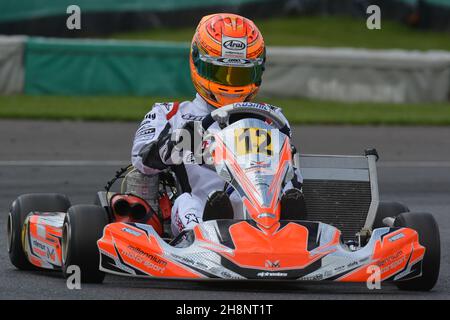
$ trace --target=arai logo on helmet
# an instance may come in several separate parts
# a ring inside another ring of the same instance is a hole
[[[222,64],[227,65],[246,65],[251,63],[252,62],[248,59],[232,58],[218,58],[217,61]]]
[[[239,51],[244,49],[246,48],[246,44],[243,42],[239,40],[232,39],[227,41],[226,40],[223,44],[223,48],[224,47],[227,49],[235,51]]]
[[[247,37],[238,38],[230,37],[223,35],[222,38],[222,57],[225,58],[237,58],[244,59],[246,58],[247,44]]]

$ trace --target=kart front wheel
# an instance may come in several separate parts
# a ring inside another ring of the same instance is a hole
[[[34,270],[38,267],[34,266],[29,262],[23,247],[22,238],[23,226],[26,218],[30,212],[66,212],[71,205],[69,200],[64,194],[50,193],[35,193],[31,194],[25,194],[20,196],[11,203],[7,223],[7,240],[9,257],[12,264],[17,268],[21,270]]]
[[[400,214],[395,220],[394,227],[406,227],[417,231],[419,238],[419,243],[425,247],[425,254],[422,263],[422,276],[406,280],[396,282],[397,287],[402,290],[421,291],[428,291],[432,289],[436,283],[439,275],[440,263],[440,238],[438,226],[433,216],[428,213],[422,213],[410,212]]]
[[[105,274],[99,270],[99,262],[100,258],[98,249],[97,242],[102,236],[104,227],[108,224],[107,212],[102,207],[94,205],[76,205],[69,208],[64,221],[62,240],[62,258],[63,264],[62,269],[64,277],[68,278],[75,269],[69,267],[73,266],[78,267],[80,272],[80,279],[82,283],[99,283],[103,282]]]
[[[402,213],[410,211],[408,207],[405,205],[401,203],[393,201],[380,201],[377,211],[375,220],[373,225],[373,229],[378,228],[386,227],[386,226],[383,222],[384,218],[390,217],[395,218]]]

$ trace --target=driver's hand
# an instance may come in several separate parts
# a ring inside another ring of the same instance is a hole
[[[203,149],[202,145],[203,141],[203,130],[201,122],[197,121],[190,121],[185,123],[181,129],[181,133],[177,140],[177,148],[181,151],[182,148],[184,153],[184,151],[190,152],[193,157],[196,161],[198,163],[197,161],[201,161],[202,157]]]

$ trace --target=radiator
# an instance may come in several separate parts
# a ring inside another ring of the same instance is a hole
[[[364,181],[328,180],[314,180],[304,179],[303,189],[308,215],[308,220],[313,221],[318,221],[332,225],[339,229],[342,233],[343,239],[348,240],[355,238],[355,234],[363,228],[372,199],[370,181]]]

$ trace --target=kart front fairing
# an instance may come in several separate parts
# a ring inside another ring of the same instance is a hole
[[[216,172],[238,192],[244,207],[244,217],[252,220],[266,228],[272,227],[280,218],[280,200],[283,187],[294,177],[290,139],[285,135],[265,122],[258,119],[245,119],[234,123],[218,133],[214,136],[212,150]]]
[[[329,225],[318,222],[292,221],[281,221],[275,233],[269,233],[263,228],[257,226],[255,222],[246,220],[217,220],[204,222],[183,234],[184,239],[178,246],[169,244],[159,237],[151,226],[140,224],[112,223],[105,228],[104,235],[98,242],[101,256],[100,270],[120,275],[181,279],[217,279],[240,280],[250,279],[303,280],[332,280],[344,282],[366,282],[376,271],[381,281],[400,281],[421,275],[421,263],[425,249],[419,244],[417,233],[409,228],[383,228],[375,229],[368,243],[361,250],[351,251],[340,242],[340,231]]]

